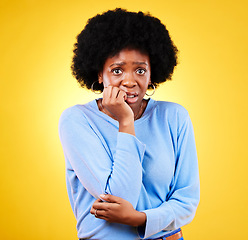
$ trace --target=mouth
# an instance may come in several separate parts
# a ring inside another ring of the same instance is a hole
[[[138,96],[139,95],[127,95],[127,98],[134,98]]]
[[[133,103],[135,103],[138,99],[138,94],[136,93],[132,93],[126,92],[126,100],[125,101],[130,104]]]

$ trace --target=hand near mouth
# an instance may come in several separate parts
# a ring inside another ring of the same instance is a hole
[[[107,114],[111,117],[115,119],[119,122],[119,131],[122,132],[126,132],[135,135],[134,130],[134,114],[130,106],[128,105],[129,99],[131,99],[136,96],[133,94],[131,95],[120,89],[120,88],[109,85],[109,86],[104,88],[103,94],[102,105],[105,112]]]
[[[119,122],[125,119],[134,118],[134,116],[133,112],[131,108],[127,103],[126,101],[128,101],[130,95],[128,94],[124,91],[117,87],[116,87],[109,85],[109,86],[104,88],[102,104],[104,108],[105,109]]]

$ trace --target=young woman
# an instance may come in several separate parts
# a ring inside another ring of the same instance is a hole
[[[76,105],[65,110],[60,118],[59,131],[65,157],[68,195],[77,221],[78,238],[83,239],[121,239],[125,240],[144,239],[183,239],[180,227],[188,223],[193,219],[199,200],[199,182],[197,158],[192,125],[187,111],[181,106],[175,103],[158,101],[151,99],[144,99],[149,87],[154,92],[159,84],[171,78],[174,68],[177,64],[177,49],[174,45],[164,25],[156,18],[142,12],[134,13],[119,8],[96,16],[90,19],[82,32],[78,35],[75,47],[72,68],[73,74],[82,86],[95,91],[103,91],[103,97],[90,102],[84,105]]]

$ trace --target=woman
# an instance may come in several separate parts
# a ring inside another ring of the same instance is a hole
[[[84,105],[76,105],[65,110],[60,118],[59,131],[66,161],[67,188],[71,205],[77,220],[78,238],[83,239],[171,239],[183,239],[180,227],[188,223],[193,219],[199,200],[199,181],[197,159],[192,125],[187,111],[181,106],[175,103],[154,101],[153,99],[144,100],[148,88],[155,89],[159,84],[171,78],[174,68],[177,64],[177,51],[164,25],[157,19],[148,14],[128,12],[122,9],[116,9],[96,16],[89,20],[83,31],[78,35],[75,47],[72,68],[73,74],[82,86],[95,91],[103,91],[103,97],[90,102]]]

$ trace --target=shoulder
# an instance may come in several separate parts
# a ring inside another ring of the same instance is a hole
[[[186,108],[183,106],[177,103],[164,101],[157,101],[155,102],[156,106],[153,112],[154,112],[156,121],[159,121],[160,125],[162,123],[169,126],[171,130],[172,129],[176,129],[177,132],[180,132],[183,128],[189,126],[187,125],[191,123],[191,120],[188,112]]]
[[[60,122],[63,122],[68,120],[69,119],[73,119],[81,116],[82,118],[82,111],[80,109],[80,105],[76,105],[69,107],[63,111],[60,117]]]
[[[179,132],[181,128],[190,121],[189,113],[185,107],[177,103],[165,101],[155,101],[153,111],[152,110],[153,120],[158,123],[156,124],[161,124],[165,126],[169,126],[171,130],[172,129],[177,129]]]
[[[185,107],[177,103],[165,101],[155,101],[156,106],[155,108],[158,113],[167,115],[167,117],[171,116],[173,117],[177,117],[181,119],[184,119],[188,117],[188,112]]]
[[[71,124],[75,124],[79,123],[82,124],[87,122],[86,120],[88,113],[89,115],[91,111],[92,112],[92,106],[91,108],[92,102],[90,102],[82,105],[79,104],[69,107],[63,111],[60,117],[59,122],[59,127],[63,126],[61,125],[66,125],[66,123]],[[89,110],[90,108],[91,110],[90,112]]]

